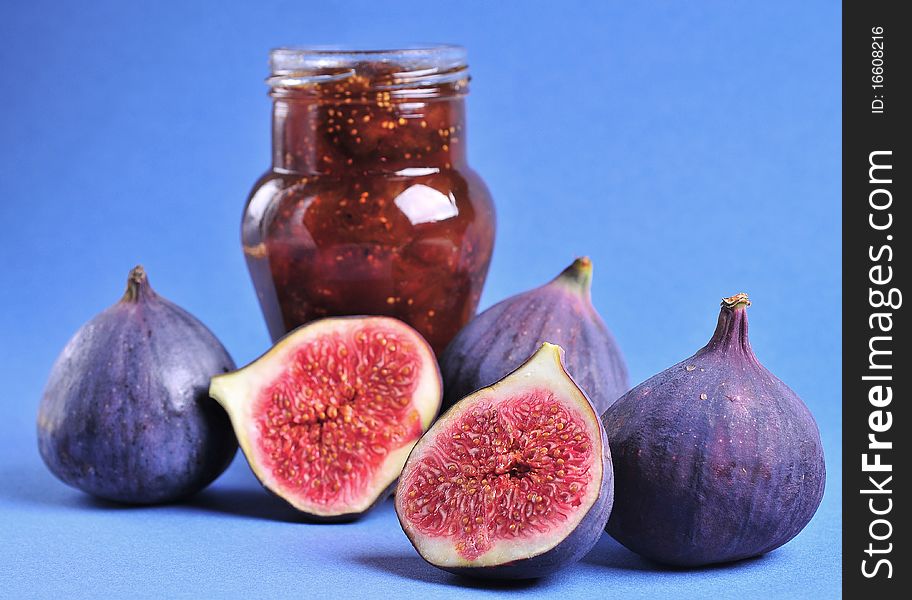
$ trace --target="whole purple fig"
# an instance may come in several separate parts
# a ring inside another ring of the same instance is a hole
[[[615,340],[591,302],[592,262],[584,256],[576,260],[552,281],[547,284],[503,300],[478,315],[459,332],[446,349],[440,360],[444,384],[444,410],[471,393],[496,382],[520,366],[545,342],[559,345],[564,349],[567,371],[586,392],[600,414],[629,388],[626,364]]]
[[[695,566],[738,560],[766,553],[788,542],[806,526],[821,503],[825,482],[824,454],[818,430],[811,413],[795,393],[759,363],[748,342],[747,295],[739,294],[723,300],[717,327],[711,341],[693,356],[634,387],[602,415],[613,457],[616,480],[616,501],[606,529],[617,540],[635,552],[654,560],[674,565]]]
[[[235,369],[234,363],[220,343],[206,327],[187,312],[152,291],[144,270],[139,266],[131,271],[123,298],[85,324],[68,343],[54,365],[38,412],[38,448],[48,468],[62,481],[97,497],[120,502],[144,504],[171,501],[201,490],[223,472],[236,452],[237,444],[227,414],[207,395],[211,376]]]

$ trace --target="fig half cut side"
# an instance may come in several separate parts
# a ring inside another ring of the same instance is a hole
[[[581,558],[595,545],[609,516],[613,498],[613,472],[607,440],[594,406],[564,369],[562,348],[546,342],[529,360],[505,378],[462,399],[446,412],[418,442],[406,463],[396,491],[396,511],[404,531],[421,556],[432,565],[457,574],[486,578],[521,579],[545,576]]]
[[[211,379],[210,393],[229,413],[239,443],[251,468],[264,487],[315,520],[353,520],[384,498],[391,489],[412,447],[438,414],[443,389],[434,354],[425,340],[406,323],[387,317],[340,317],[311,322],[289,333],[264,355],[243,369]]]

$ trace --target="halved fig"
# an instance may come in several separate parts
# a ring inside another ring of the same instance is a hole
[[[420,555],[432,565],[457,574],[486,578],[522,579],[545,576],[581,558],[597,543],[610,512],[613,499],[613,470],[606,436],[593,404],[564,369],[562,348],[545,342],[531,358],[505,378],[462,399],[446,412],[418,442],[408,459],[397,486],[395,506],[402,527]]]
[[[316,520],[351,520],[361,515],[389,493],[412,447],[438,414],[443,387],[434,355],[426,341],[412,327],[388,317],[342,317],[325,319],[302,326],[281,339],[271,350],[243,369],[211,379],[210,393],[228,412],[241,447],[254,474],[267,489]]]

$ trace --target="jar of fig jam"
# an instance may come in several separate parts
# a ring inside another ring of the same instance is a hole
[[[453,45],[388,51],[348,51],[284,48],[271,52],[272,76],[268,79],[274,104],[272,168],[252,188],[242,219],[242,243],[247,262],[273,341],[300,324],[326,316],[365,314],[391,315],[407,322],[423,334],[438,354],[475,312],[492,254],[495,226],[494,209],[485,183],[467,164],[465,106],[468,78],[465,49]]]

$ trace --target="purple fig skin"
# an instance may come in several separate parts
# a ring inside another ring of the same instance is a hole
[[[154,293],[141,266],[131,272],[124,298],[86,323],[70,340],[53,367],[38,413],[38,438],[40,454],[51,472],[65,483],[100,498],[123,503],[148,504],[172,501],[202,490],[227,468],[238,448],[227,414],[208,395],[209,377],[235,369],[234,362],[213,334],[189,313]]]
[[[749,343],[746,307],[751,304],[745,293],[724,299],[715,334],[706,346],[691,357],[633,388],[606,411],[603,418],[613,456],[616,480],[616,503],[606,529],[618,541],[635,552],[656,561],[672,565],[692,567],[739,560],[764,554],[788,542],[807,525],[821,502],[825,484],[825,463],[819,432],[811,413],[796,394],[758,362]]]
[[[444,384],[443,410],[471,393],[496,382],[517,368],[545,342],[561,345],[565,351],[568,371],[586,392],[600,414],[630,387],[626,363],[614,338],[591,302],[592,262],[584,257],[578,259],[548,284],[503,300],[478,315],[462,329],[447,347],[440,361]]]

